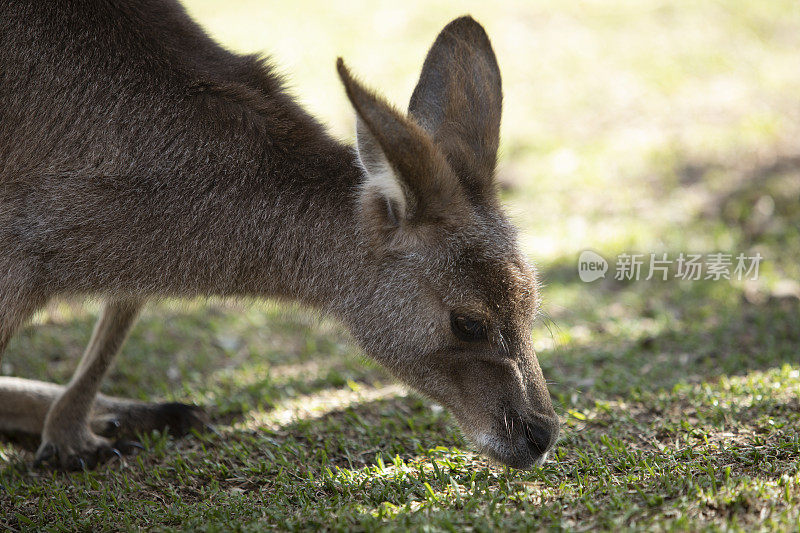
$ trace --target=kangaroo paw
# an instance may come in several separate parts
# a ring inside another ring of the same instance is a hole
[[[123,455],[128,454],[142,448],[141,444],[129,441],[120,441],[112,442],[104,437],[100,437],[87,430],[71,434],[57,434],[44,438],[42,443],[37,452],[33,463],[34,467],[46,467],[69,471],[75,471],[91,469],[112,459],[123,460]]]

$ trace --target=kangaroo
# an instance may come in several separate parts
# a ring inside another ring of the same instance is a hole
[[[34,463],[68,470],[92,467],[137,445],[121,437],[166,427],[177,433],[206,425],[207,417],[199,407],[175,403],[147,403],[97,394],[103,378],[147,299],[163,297],[248,296],[298,301],[339,319],[366,353],[408,385],[449,409],[469,440],[487,457],[509,466],[526,469],[545,460],[558,435],[559,425],[530,337],[539,306],[537,275],[518,249],[515,230],[502,211],[494,183],[502,102],[500,69],[483,27],[467,15],[447,24],[430,47],[406,114],[359,81],[339,57],[336,67],[356,117],[355,148],[335,140],[287,94],[272,66],[258,56],[233,54],[212,40],[175,0],[20,0],[0,6],[0,355],[19,326],[52,298],[71,294],[102,298],[104,307],[76,371],[67,386],[9,377],[0,377],[0,429],[42,435]]]

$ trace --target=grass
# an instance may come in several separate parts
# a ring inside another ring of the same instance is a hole
[[[500,173],[504,199],[521,229],[524,247],[543,273],[546,315],[532,334],[565,431],[554,458],[542,468],[524,473],[495,466],[473,453],[447,414],[399,386],[384,371],[365,361],[339,325],[298,309],[257,302],[155,302],[148,307],[105,385],[104,392],[147,399],[174,399],[199,403],[210,409],[220,432],[177,439],[157,434],[142,436],[148,450],[122,464],[70,475],[30,469],[33,442],[0,442],[0,527],[12,530],[259,530],[263,529],[400,530],[620,529],[629,530],[797,530],[800,513],[800,155],[796,142],[800,129],[800,9],[791,1],[505,2],[498,6],[477,2],[351,2],[334,5],[313,0],[269,5],[249,0],[223,3],[195,0],[188,7],[221,41],[239,50],[270,50],[290,77],[297,96],[339,136],[352,138],[352,118],[333,70],[334,57],[342,53],[358,72],[400,104],[409,96],[426,49],[443,23],[467,11],[487,26],[503,69],[506,107]],[[54,302],[14,340],[2,363],[2,373],[65,382],[91,331],[97,303]],[[614,281],[614,258],[621,253],[710,253],[718,251],[764,255],[756,281]],[[576,274],[577,254],[591,248],[612,262],[607,278],[583,284]]]

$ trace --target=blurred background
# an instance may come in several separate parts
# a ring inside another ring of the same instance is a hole
[[[487,28],[502,70],[505,96],[499,173],[503,199],[520,230],[524,250],[542,271],[545,315],[533,334],[541,361],[569,436],[601,403],[710,380],[798,363],[800,312],[800,4],[793,0],[752,0],[469,1],[295,0],[291,2],[186,0],[187,9],[219,42],[236,51],[270,54],[300,102],[343,140],[352,140],[354,119],[334,70],[336,56],[343,56],[356,73],[404,109],[428,48],[447,21],[469,12]],[[301,310],[270,303],[212,302],[155,302],[148,307],[105,386],[105,392],[141,398],[173,398],[207,404],[222,425],[293,433],[289,423],[347,408],[366,417],[382,416],[385,433],[347,434],[339,445],[351,465],[367,460],[348,451],[374,447],[392,454],[441,443],[466,446],[444,414],[428,414],[425,404],[401,391],[381,370],[363,362],[356,347],[338,325]],[[13,342],[4,359],[2,373],[65,382],[84,347],[98,309],[97,303],[54,302]],[[763,255],[757,281],[618,281],[613,279],[614,258],[621,253],[717,253]],[[613,263],[607,278],[586,284],[577,277],[577,255],[589,248]],[[391,426],[399,413],[401,429]]]

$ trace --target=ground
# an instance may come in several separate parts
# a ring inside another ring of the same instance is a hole
[[[308,0],[281,3],[189,1],[189,10],[220,40],[235,50],[271,52],[303,103],[344,139],[352,138],[353,119],[334,71],[335,56],[344,55],[354,70],[401,105],[408,99],[427,47],[446,21],[470,11],[492,37],[504,76],[505,108],[499,174],[505,202],[521,230],[522,246],[541,271],[545,312],[532,335],[564,428],[552,461],[529,472],[495,466],[472,451],[447,413],[403,388],[364,357],[339,325],[303,310],[272,303],[239,301],[155,302],[148,307],[105,384],[104,392],[146,399],[171,399],[200,403],[210,410],[220,432],[177,439],[157,434],[142,436],[146,452],[92,472],[67,474],[31,469],[33,442],[0,442],[0,527],[15,530],[239,529],[426,530],[502,529],[796,530],[800,514],[800,216],[800,7],[790,0],[705,2],[656,0],[472,2],[327,2]],[[83,348],[99,308],[97,302],[55,301],[14,339],[2,363],[2,373],[65,382]],[[720,253],[763,256],[757,280],[679,280],[674,263],[666,279],[615,280],[619,254],[645,253],[645,275],[651,256]],[[610,262],[605,278],[586,284],[577,275],[578,254],[592,249]]]

